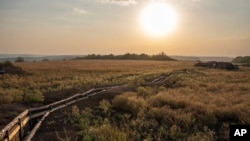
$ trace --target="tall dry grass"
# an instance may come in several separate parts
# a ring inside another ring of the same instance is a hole
[[[25,71],[29,73],[29,75],[5,75],[4,80],[0,80],[0,89],[2,94],[0,94],[0,103],[6,103],[19,102],[24,100],[23,94],[27,91],[33,91],[44,94],[45,93],[51,93],[73,88],[82,89],[86,89],[94,87],[109,85],[122,84],[129,83],[129,81],[131,85],[139,85],[144,82],[144,75],[146,80],[151,76],[159,74],[159,73],[171,71],[171,70],[186,67],[190,67],[194,63],[175,62],[153,61],[141,61],[109,60],[84,60],[80,61],[74,60],[70,61],[60,61],[38,62],[26,62],[13,64],[20,67]],[[42,96],[41,99],[35,101],[43,101]]]
[[[250,80],[245,77],[250,77],[250,71],[246,68],[241,69],[241,71],[230,71],[192,68],[185,71],[179,71],[167,72],[170,74],[166,74],[166,80],[161,86],[145,87],[139,86],[135,92],[127,92],[115,97],[109,107],[109,116],[96,116],[95,118],[101,118],[103,122],[99,122],[100,124],[96,127],[102,127],[108,120],[109,126],[117,128],[127,137],[127,140],[186,140],[191,141],[202,140],[206,141],[215,140],[229,140],[229,124],[250,124],[250,110]],[[174,81],[176,83],[168,83]],[[168,86],[172,84],[175,86]]]

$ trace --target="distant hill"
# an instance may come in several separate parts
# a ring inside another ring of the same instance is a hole
[[[240,56],[235,58],[231,61],[234,63],[246,63],[250,64],[250,56],[246,56],[244,57]]]

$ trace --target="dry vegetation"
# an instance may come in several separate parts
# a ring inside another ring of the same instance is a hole
[[[175,62],[153,61],[100,61],[88,60],[86,61],[39,62],[35,63],[22,63],[18,65],[31,74],[27,76],[7,75],[4,81],[0,81],[1,90],[0,99],[1,103],[20,101],[42,101],[47,99],[43,99],[43,94],[77,87],[82,89],[92,87],[117,84],[126,84],[134,89],[117,96],[111,100],[104,100],[100,102],[99,106],[85,109],[81,107],[73,106],[71,112],[65,115],[70,115],[61,120],[71,122],[60,122],[61,128],[68,127],[64,131],[65,137],[56,132],[54,133],[58,140],[96,140],[107,141],[138,140],[186,140],[190,141],[229,140],[229,124],[250,124],[250,72],[248,67],[242,67],[237,71],[231,71],[199,68],[193,67],[193,62]],[[144,83],[151,81],[159,76],[165,78],[159,83]],[[47,126],[58,125],[57,120],[47,121]],[[68,133],[74,130],[76,136],[72,137],[68,137]],[[35,99],[24,99],[27,97],[33,97],[35,94]],[[10,97],[8,101],[7,95]]]
[[[76,110],[77,106],[72,108],[73,119],[78,126],[82,140],[103,140],[106,135],[111,134],[114,139],[110,138],[107,140],[117,140],[114,138],[122,133],[122,140],[184,140],[197,141],[203,140],[207,141],[214,140],[229,140],[229,124],[250,124],[250,94],[250,82],[249,78],[250,74],[249,70],[242,68],[241,71],[206,70],[190,69],[183,71],[172,71],[177,73],[169,73],[173,75],[165,75],[169,78],[164,82],[163,86],[143,87],[138,87],[136,91],[124,93],[115,97],[111,102],[103,101],[100,104],[99,109],[86,109],[82,111]],[[170,86],[171,82],[175,79],[174,87]],[[114,132],[114,129],[119,130]]]
[[[80,89],[86,89],[92,87],[126,83],[129,81],[136,79],[140,76],[146,74],[156,74],[159,72],[168,71],[173,67],[182,66],[181,63],[171,63],[152,61],[102,61],[89,60],[85,61],[66,61],[44,62],[26,62],[13,64],[20,67],[25,71],[29,73],[29,75],[17,75],[6,74],[3,80],[0,80],[0,104],[6,103],[21,102],[43,102],[44,100],[43,94],[61,91],[67,89],[77,88]]]

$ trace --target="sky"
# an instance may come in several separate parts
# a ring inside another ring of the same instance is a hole
[[[226,56],[230,57],[250,55],[250,0],[154,0],[154,2],[161,2],[167,4],[176,11],[178,17],[178,21],[173,31],[166,35],[159,37],[154,37],[144,32],[139,22],[139,17],[142,10],[147,4],[152,3],[152,0],[0,0],[0,54],[22,54],[67,55],[106,54],[142,53],[153,54],[164,52],[169,55],[202,56]]]

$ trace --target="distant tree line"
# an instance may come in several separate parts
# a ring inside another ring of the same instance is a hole
[[[175,61],[175,59],[171,58],[168,56],[163,52],[159,53],[161,54],[153,55],[148,55],[143,53],[141,54],[135,54],[127,53],[123,55],[115,55],[111,54],[107,55],[101,55],[91,54],[86,56],[80,57],[73,58],[75,59],[73,60],[77,60],[92,59],[101,59],[118,60],[156,60],[171,61]]]
[[[244,57],[240,56],[235,58],[231,61],[234,63],[250,63],[250,56],[246,56]]]

